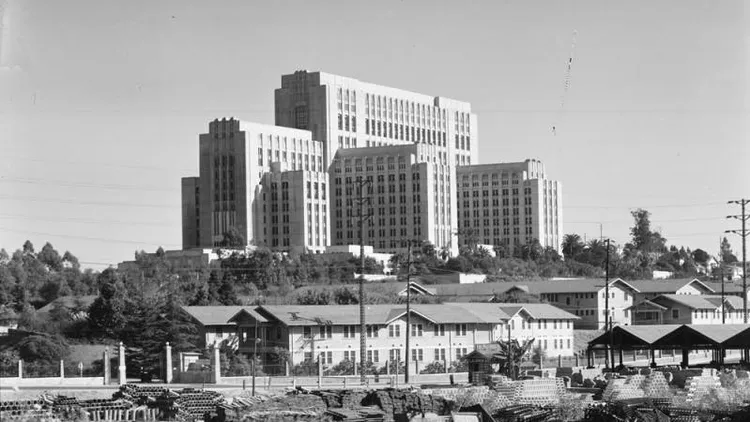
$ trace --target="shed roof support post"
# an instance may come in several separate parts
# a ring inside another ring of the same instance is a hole
[[[651,365],[650,363],[651,368],[655,368],[657,366],[655,360],[655,351],[653,347],[652,346],[650,350],[651,356]]]

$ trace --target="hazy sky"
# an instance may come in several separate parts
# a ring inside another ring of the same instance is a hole
[[[39,248],[47,241],[98,267],[132,258],[135,250],[175,249],[181,246],[180,177],[197,175],[198,134],[206,131],[209,120],[222,116],[273,124],[273,90],[280,86],[280,75],[300,69],[319,70],[417,92],[469,101],[478,116],[481,163],[539,158],[545,163],[549,177],[563,182],[564,231],[598,238],[601,221],[604,235],[623,243],[629,238],[630,210],[641,206],[652,212],[652,222],[671,243],[716,252],[723,230],[736,226],[724,217],[740,210],[725,201],[750,196],[750,139],[748,129],[750,34],[750,5],[742,1],[378,1],[64,1],[4,1],[0,49],[0,246],[12,252],[28,238]],[[566,63],[571,51],[574,29],[578,32],[569,90],[561,107]],[[739,236],[731,236],[735,252],[740,250]]]

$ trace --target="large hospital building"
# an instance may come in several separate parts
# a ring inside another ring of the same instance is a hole
[[[182,179],[183,249],[216,247],[230,228],[240,231],[247,243],[282,251],[301,250],[320,252],[333,245],[347,245],[359,242],[358,221],[359,187],[365,189],[367,219],[364,232],[365,243],[381,253],[399,251],[409,239],[429,241],[437,247],[456,254],[467,227],[480,234],[481,243],[512,247],[538,239],[542,245],[559,249],[562,226],[560,183],[547,179],[542,163],[534,160],[521,163],[479,164],[477,117],[467,102],[420,94],[320,72],[299,71],[281,78],[281,88],[275,90],[275,126],[230,119],[214,120],[200,137],[199,176]]]

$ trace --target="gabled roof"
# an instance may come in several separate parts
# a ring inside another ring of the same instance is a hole
[[[658,280],[640,280],[628,281],[627,283],[638,289],[639,292],[644,293],[660,293],[667,294],[676,293],[679,289],[691,284],[703,292],[713,293],[714,291],[712,287],[695,278],[689,278],[687,279],[673,279],[660,281]]]
[[[436,285],[437,295],[443,297],[456,296],[460,297],[473,296],[480,296],[501,294],[513,289],[516,289],[536,295],[540,294],[569,293],[593,293],[601,291],[605,286],[605,281],[600,279],[575,279],[571,280],[534,281],[518,282],[477,283],[471,284],[450,284]],[[619,285],[632,291],[639,291],[635,287],[620,279],[610,280],[610,286],[615,285]]]
[[[681,325],[638,325],[634,326],[631,325],[627,326],[616,326],[612,329],[611,338],[609,330],[589,342],[589,346],[600,345],[607,345],[611,342],[624,346],[649,346],[655,343],[659,339],[677,329]]]
[[[533,319],[551,319],[574,320],[580,318],[574,315],[548,304],[514,304],[492,303],[470,303],[452,302],[440,304],[417,304],[411,305],[412,313],[430,322],[439,324],[460,323],[496,324],[507,321],[513,315],[520,310],[527,312]],[[359,305],[283,305],[279,306],[265,305],[258,308],[259,312],[288,326],[300,326],[317,325],[319,321],[329,321],[334,325],[359,325]],[[403,304],[379,304],[366,306],[367,321],[371,324],[388,324],[395,320],[404,317],[407,307]]]
[[[577,320],[581,318],[560,308],[548,304],[536,303],[526,303],[521,305],[523,311],[525,311],[534,319],[552,319]]]
[[[409,285],[413,292],[426,296],[434,296],[436,293],[436,289],[432,288],[426,287],[414,281],[409,281]],[[407,289],[406,285],[402,290],[397,293],[400,295],[406,295]]]
[[[649,307],[661,311],[667,310],[668,308],[660,305],[650,300],[644,300],[627,308],[626,309],[630,310],[634,310],[641,309],[645,307]]]
[[[724,282],[724,293],[733,293],[737,294],[737,293],[741,294],[743,290],[741,285],[735,284],[731,282]],[[718,282],[701,282],[713,289],[715,293],[720,293],[722,289],[722,283]]]
[[[661,346],[685,347],[692,346],[714,346],[722,343],[742,332],[748,329],[748,325],[732,324],[715,324],[711,325],[683,325],[673,330],[658,340],[655,344]]]
[[[652,299],[651,301],[669,307],[669,306],[663,304],[670,302],[676,303],[692,309],[716,309],[720,305],[716,303],[712,303],[709,299],[717,296],[699,295],[689,295],[669,294],[665,294]]]
[[[261,323],[267,322],[269,320],[252,308],[243,308],[228,320],[227,322],[237,322],[244,317],[249,317]]]
[[[190,315],[202,325],[204,326],[215,325],[234,325],[228,321],[243,309],[251,309],[251,307],[239,306],[183,306],[182,309]]]

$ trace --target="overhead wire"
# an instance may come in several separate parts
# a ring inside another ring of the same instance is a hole
[[[21,178],[9,176],[0,176],[0,182],[11,183],[17,183],[41,185],[51,185],[67,187],[101,188],[103,189],[120,190],[154,191],[169,192],[176,192],[180,189],[172,188],[162,188],[151,186],[128,185],[116,184],[102,184],[51,180],[36,178]]]

